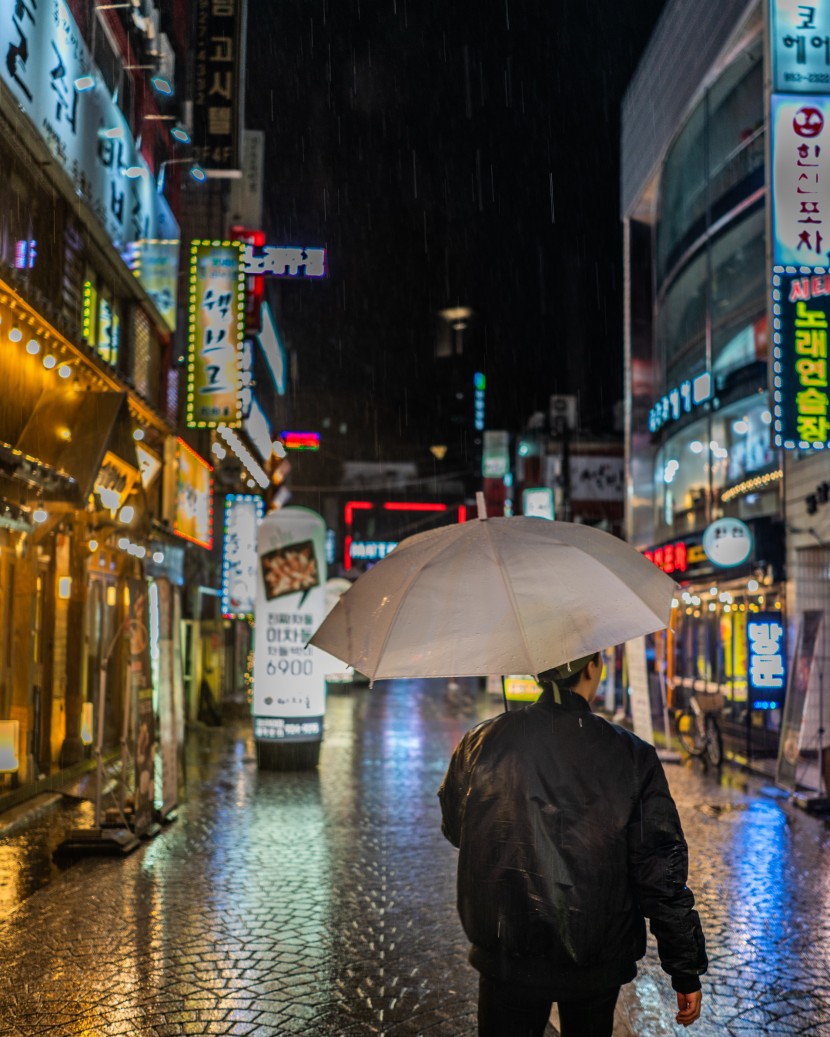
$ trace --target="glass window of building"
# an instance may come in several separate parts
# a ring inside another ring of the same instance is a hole
[[[675,280],[667,292],[658,312],[656,333],[658,353],[662,356],[666,387],[670,387],[702,372],[706,364],[707,263],[705,254],[701,253]]]
[[[660,217],[657,227],[656,245],[658,284],[662,281],[692,238],[703,233],[706,208],[705,127],[705,105],[701,102],[692,114],[671,149],[665,163],[661,185]]]
[[[742,197],[746,195],[746,178],[757,172],[762,173],[764,163],[763,54],[760,37],[729,67],[712,87],[708,96],[708,122],[709,196],[715,220],[736,200],[730,197],[737,187]]]
[[[766,315],[765,269],[765,218],[763,208],[736,224],[713,242],[712,249],[712,285],[711,296],[712,320],[713,364],[723,374],[734,368],[737,360],[750,361],[766,359],[766,355],[757,355],[757,350],[762,344],[765,351],[765,340],[753,341],[754,357],[745,351],[741,354],[735,347],[735,339]],[[732,358],[721,356],[731,344]]]

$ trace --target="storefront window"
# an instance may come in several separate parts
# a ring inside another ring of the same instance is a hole
[[[775,461],[771,443],[771,414],[765,392],[752,396],[712,415],[710,450],[712,454],[713,488],[719,490],[742,481],[752,474],[768,469]]]
[[[707,418],[703,417],[668,439],[658,454],[655,472],[656,527],[667,537],[675,531],[675,524],[680,530],[687,524],[697,526],[706,521],[709,478],[709,447]],[[659,534],[657,540],[664,538]]]

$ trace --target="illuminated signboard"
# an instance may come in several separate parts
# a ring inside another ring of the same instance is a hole
[[[170,330],[176,330],[177,289],[180,241],[176,240],[150,240],[136,242],[126,253],[127,262],[151,299]]]
[[[286,391],[287,365],[285,351],[278,332],[273,316],[267,303],[263,303],[260,312],[260,332],[256,337],[266,361],[276,392],[280,395],[284,395]]]
[[[830,275],[823,273],[808,276],[789,274],[776,270],[773,275],[773,392],[775,445],[787,449],[824,449],[830,441],[830,382],[828,378],[828,328],[830,324]]]
[[[772,54],[773,88],[776,92],[795,93],[822,93],[830,91],[830,8],[814,0],[808,4],[795,0],[770,0],[770,41]]]
[[[208,549],[212,548],[212,520],[213,516],[212,493],[212,466],[182,440],[177,438],[177,470],[173,530],[175,534],[197,545]]]
[[[771,611],[752,614],[747,620],[746,630],[747,636],[748,662],[747,672],[749,688],[753,695],[752,709],[775,709],[781,706],[786,684],[786,654],[783,619],[780,612]]]
[[[485,427],[485,404],[486,376],[481,372],[476,372],[473,377],[474,385],[474,428],[478,431],[483,431]]]
[[[372,561],[377,561],[383,558],[393,550],[397,545],[397,541],[351,541],[349,545],[349,552],[351,560]]]
[[[42,0],[38,3],[0,0],[0,22],[5,29],[0,78],[47,146],[55,163],[72,183],[76,196],[88,206],[119,251],[132,241],[162,236],[178,237],[178,227],[165,199],[155,191],[155,179],[136,145],[125,116],[113,98],[113,91],[99,71],[65,0]]]
[[[245,304],[246,322],[246,335],[254,336],[260,331],[260,318],[261,308],[264,302],[265,285],[262,277],[246,276],[246,300]],[[231,227],[229,236],[233,240],[243,242],[246,246],[261,247],[265,245],[265,231],[235,225]]]
[[[257,530],[263,515],[264,505],[261,496],[230,494],[225,497],[222,569],[222,616],[229,618],[253,618],[256,600],[257,572]]]
[[[830,241],[830,98],[819,96],[790,96],[781,94],[771,96],[772,160],[772,192],[771,199],[773,246],[773,263],[777,265],[814,268],[827,266]]]
[[[382,503],[354,500],[344,504],[344,525],[345,529],[343,566],[345,570],[350,570],[353,560],[375,561],[383,557],[397,545],[397,541],[365,541],[355,536],[355,514],[377,510],[381,511],[410,513],[427,512],[448,512],[449,506],[443,503],[395,501],[387,501]],[[459,505],[457,509],[457,519],[459,523],[466,521],[466,505]],[[370,552],[376,554],[374,558],[367,557]]]
[[[229,241],[217,242],[196,239],[191,246],[190,271],[189,341],[187,388],[187,426],[194,427],[240,426],[241,418],[241,349],[244,338],[244,278],[240,264],[241,243]]]
[[[531,703],[536,701],[543,690],[541,685],[531,676],[520,676],[510,675],[502,678],[504,695],[506,702]]]
[[[314,451],[319,450],[320,440],[320,433],[310,432],[282,431],[280,437],[286,449],[299,450],[309,450]]]
[[[678,387],[673,389],[654,404],[649,413],[649,431],[655,433],[666,424],[679,420],[683,414],[688,414],[712,397],[712,381],[711,376],[708,372],[687,380]]]
[[[249,243],[243,247],[243,268],[246,276],[272,276],[292,279],[319,278],[327,276],[327,255],[325,249],[265,245],[259,249]]]
[[[522,495],[522,512],[525,516],[538,517],[550,520],[554,520],[554,508],[553,493],[551,489],[546,487],[524,488]]]
[[[702,547],[707,558],[719,568],[731,568],[742,564],[749,559],[754,546],[752,532],[744,522],[735,518],[725,517],[714,521],[707,526],[702,537]]]

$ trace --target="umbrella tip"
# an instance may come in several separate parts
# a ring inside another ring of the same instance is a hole
[[[483,491],[477,491],[475,495],[477,508],[477,516],[479,520],[487,520],[487,512],[484,495]]]

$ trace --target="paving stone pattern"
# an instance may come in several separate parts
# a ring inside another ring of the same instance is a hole
[[[436,793],[453,746],[472,724],[500,707],[472,682],[400,682],[332,694],[329,700],[326,742],[316,772],[280,773],[258,771],[248,725],[196,732],[190,736],[187,798],[176,821],[134,854],[124,859],[85,858],[39,887],[0,923],[0,1035],[167,1036],[233,1034],[261,1037],[362,1037],[373,1034],[439,1037],[475,1035],[476,979],[454,908],[455,852],[440,834]],[[705,985],[704,1016],[691,1032],[701,1037],[830,1034],[830,892],[827,826],[781,801],[761,794],[760,780],[739,776],[720,784],[695,765],[666,766],[691,847],[692,884],[698,895],[712,963]],[[625,989],[614,1034],[650,1037],[686,1032],[674,1025],[675,999],[651,945],[637,980]]]

